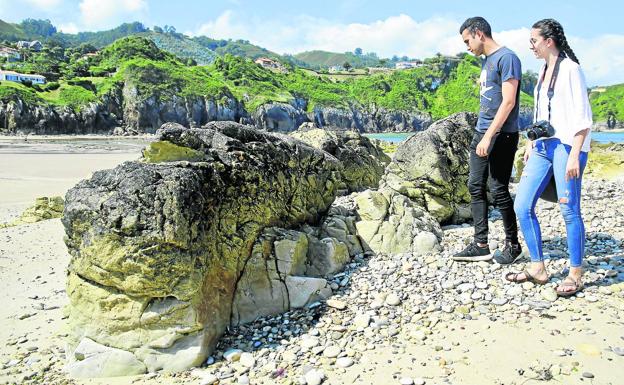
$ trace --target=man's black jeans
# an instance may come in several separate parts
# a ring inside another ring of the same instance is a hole
[[[518,230],[513,200],[511,198],[508,187],[512,171],[514,159],[518,144],[519,137],[518,133],[499,133],[495,139],[488,156],[482,158],[476,154],[476,147],[485,134],[476,131],[470,146],[470,170],[468,184],[468,188],[471,195],[471,206],[475,232],[475,241],[484,244],[488,242],[488,204],[486,191],[489,177],[491,192],[495,205],[501,212],[506,236],[506,240],[514,244],[518,244]]]

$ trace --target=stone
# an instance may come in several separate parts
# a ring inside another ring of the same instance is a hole
[[[348,357],[341,357],[343,358],[338,358],[336,361],[336,366],[340,367],[341,368],[346,368],[351,366],[354,364],[354,360],[352,358]]]
[[[252,368],[255,366],[256,362],[255,358],[254,358],[253,354],[247,352],[243,352],[245,353],[242,353],[239,359],[239,361],[243,366],[248,368]]]
[[[401,385],[413,385],[414,383],[413,379],[409,377],[402,377],[399,382],[400,382]]]
[[[331,345],[327,347],[326,347],[324,351],[323,350],[323,355],[328,358],[334,358],[338,356],[341,352],[342,351],[340,347],[335,345]]]
[[[401,299],[400,298],[396,293],[392,292],[387,296],[385,300],[386,304],[390,305],[391,306],[396,306],[400,304],[401,303]]]
[[[541,296],[547,301],[551,302],[555,302],[558,298],[558,296],[554,288],[548,287],[550,288],[544,288],[541,292]]]
[[[353,321],[353,324],[355,328],[367,328],[370,323],[371,319],[370,315],[366,314],[358,314],[360,315],[356,315]]]
[[[380,184],[380,188],[387,187],[408,197],[417,204],[425,208],[440,222],[444,223],[463,220],[468,213],[465,209],[470,204],[470,197],[467,186],[469,162],[469,147],[477,118],[475,114],[469,113],[457,113],[434,123],[425,131],[418,132],[407,140],[399,145],[392,161],[388,166]]]
[[[80,343],[73,352],[73,357],[65,367],[65,371],[73,378],[96,378],[107,377],[128,376],[142,374],[147,372],[146,365],[130,352],[101,345],[88,338],[83,338]]]
[[[242,355],[243,351],[240,349],[229,349],[225,351],[223,355],[224,359],[228,362],[235,362],[239,361]]]
[[[347,304],[343,301],[335,299],[330,299],[328,300],[327,301],[327,305],[332,308],[338,309],[339,310],[343,310],[347,308]]]
[[[304,377],[307,385],[320,385],[323,381],[325,377],[324,373],[320,370],[316,369],[312,369],[305,373]]]
[[[309,223],[319,223],[336,197],[340,183],[338,171],[343,167],[335,157],[290,137],[258,131],[254,128],[231,122],[211,122],[202,129],[166,127],[158,133],[156,142],[167,142],[176,146],[162,146],[158,156],[147,150],[142,161],[126,162],[111,170],[98,171],[68,191],[62,220],[66,233],[66,243],[71,257],[67,285],[70,348],[74,348],[82,337],[95,338],[104,345],[123,350],[136,349],[136,354],[150,369],[165,368],[172,359],[181,370],[203,363],[227,327],[242,322],[233,298],[240,299],[254,284],[247,284],[244,270],[247,266],[262,269],[252,279],[263,273],[291,286],[287,289],[281,283],[277,299],[263,316],[313,302],[313,295],[332,293],[325,281],[316,281],[313,288],[306,279],[289,279],[299,266],[317,266],[314,255],[307,252],[302,262],[304,242],[299,234],[275,246],[266,254],[258,249],[257,264],[246,264],[252,257],[253,245],[267,227],[276,223],[285,228],[292,228]],[[342,242],[321,240],[335,250],[329,256],[335,264],[327,267],[330,272],[341,268],[349,259],[347,247]],[[275,264],[259,263],[273,258],[274,252],[288,259]],[[178,160],[179,147],[190,149],[193,156]],[[266,288],[274,283],[270,279],[260,284]],[[303,296],[296,292],[299,288],[307,290]],[[294,301],[286,292],[298,296]]]

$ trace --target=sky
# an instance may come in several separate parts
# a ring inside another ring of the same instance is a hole
[[[338,52],[352,51],[359,46],[365,52],[376,52],[380,57],[403,56],[418,58],[430,57],[438,53],[453,55],[466,50],[458,33],[459,25],[468,17],[483,16],[491,23],[496,42],[514,50],[522,61],[524,70],[538,71],[542,62],[535,59],[529,49],[530,26],[536,21],[545,18],[556,18],[563,26],[569,43],[579,59],[589,86],[624,83],[624,26],[622,22],[624,2],[595,0],[541,1],[528,0],[520,1],[409,1],[319,0],[315,1],[179,0],[0,0],[0,20],[16,23],[26,18],[48,19],[63,32],[95,31],[113,28],[124,22],[140,21],[147,27],[171,25],[179,32],[192,36],[202,35],[222,39],[243,39],[278,53],[295,53],[317,49]]]

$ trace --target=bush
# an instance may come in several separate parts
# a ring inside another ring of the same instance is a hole
[[[57,82],[49,82],[51,83],[47,83],[46,87],[45,85],[45,90],[48,91],[52,91],[58,89],[60,86],[61,85]]]
[[[32,87],[33,85],[32,81],[27,79],[23,80],[21,82],[24,86],[28,87]]]

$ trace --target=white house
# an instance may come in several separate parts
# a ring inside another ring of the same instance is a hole
[[[35,41],[18,41],[17,43],[17,47],[21,49],[26,49],[26,48],[30,49],[34,51],[40,51],[43,47],[42,43],[37,40],[33,40]]]
[[[7,58],[7,61],[16,61],[21,59],[21,56],[18,50],[8,47],[0,47],[0,57],[4,57]]]
[[[403,61],[401,62],[397,62],[395,65],[395,69],[405,69],[416,68],[422,66],[422,63],[419,61]]]
[[[0,70],[0,81],[6,81],[21,82],[27,80],[31,81],[34,84],[45,84],[46,80],[44,76],[40,75],[32,74],[23,74],[11,71]]]

